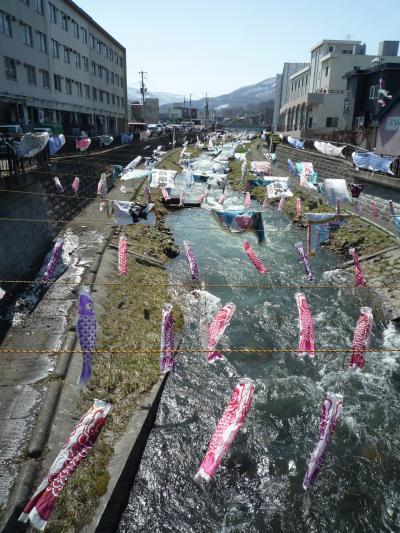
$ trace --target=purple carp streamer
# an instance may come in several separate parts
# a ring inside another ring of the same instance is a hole
[[[92,350],[94,350],[96,345],[96,323],[93,304],[90,294],[90,289],[87,287],[82,287],[79,292],[79,315],[76,327],[77,334],[83,354],[83,362],[81,374],[77,385],[78,389],[85,387],[91,381],[92,367]]]
[[[47,475],[25,507],[18,520],[25,523],[29,520],[36,529],[44,530],[50,518],[56,499],[76,469],[91,451],[101,430],[106,422],[106,418],[111,408],[111,404],[95,399],[93,405],[82,417],[71,433],[48,471]]]
[[[353,259],[356,276],[355,283],[355,287],[360,287],[358,286],[366,287],[367,285],[366,281],[364,277],[361,265],[357,254],[355,248],[351,248],[350,247],[349,252]]]
[[[312,272],[310,261],[308,256],[304,249],[303,243],[301,241],[295,244],[295,245],[301,260],[302,261],[304,266],[305,272],[309,281],[314,281],[315,277],[313,271]]]
[[[43,281],[47,282],[53,279],[56,270],[59,263],[61,259],[64,243],[63,239],[57,239],[57,240],[53,248],[52,255],[45,272],[43,276]]]
[[[299,315],[299,355],[304,357],[307,353],[311,357],[315,357],[314,336],[314,323],[313,318],[304,294],[302,293],[296,293],[295,297],[297,304]]]
[[[53,179],[56,190],[56,192],[62,193],[64,192],[64,188],[63,188],[61,183],[58,177],[54,177]]]
[[[212,320],[208,328],[208,339],[207,346],[208,352],[207,359],[209,363],[213,362],[217,359],[222,359],[224,358],[223,354],[214,350],[216,346],[223,334],[226,328],[229,324],[234,313],[236,308],[235,304],[231,303],[227,303],[223,308],[219,310]]]
[[[184,240],[183,243],[185,252],[189,265],[192,280],[199,280],[200,277],[199,272],[197,261],[192,249],[189,241]]]
[[[174,321],[172,311],[173,307],[170,303],[164,304],[162,319],[161,333],[160,354],[160,371],[164,373],[175,370],[176,362],[174,354]]]
[[[365,353],[369,346],[373,322],[373,316],[371,308],[367,307],[362,307],[360,316],[357,322],[352,343],[352,352],[349,361],[349,368],[355,369],[355,370],[364,368],[365,362]]]
[[[199,482],[203,480],[207,483],[215,474],[224,456],[230,448],[238,433],[245,421],[248,412],[250,408],[255,388],[253,381],[245,378],[240,381],[234,389],[233,394],[221,418],[218,423],[209,445],[207,452],[194,479]]]
[[[307,489],[315,483],[317,476],[320,471],[325,460],[328,446],[336,427],[337,422],[341,415],[343,404],[343,395],[328,392],[322,404],[320,422],[319,440],[313,451],[303,481],[303,488]]]

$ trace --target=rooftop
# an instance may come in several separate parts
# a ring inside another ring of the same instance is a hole
[[[350,78],[356,76],[365,75],[379,71],[388,70],[400,70],[400,62],[389,62],[383,63],[376,64],[368,68],[362,69],[360,68],[354,69],[344,74],[343,78]]]
[[[361,45],[361,41],[345,40],[324,39],[323,39],[311,48],[311,52],[323,45],[325,43],[334,44],[332,45],[338,44],[342,44],[354,46],[355,45]]]

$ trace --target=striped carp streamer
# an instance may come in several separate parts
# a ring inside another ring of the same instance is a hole
[[[207,359],[209,363],[213,362],[217,359],[222,359],[224,358],[223,354],[214,350],[216,346],[223,334],[227,326],[228,326],[236,308],[235,304],[231,303],[227,303],[223,308],[219,310],[212,320],[208,328],[208,337],[207,348],[208,352]]]
[[[126,236],[125,235],[121,235],[119,239],[118,256],[118,275],[127,275],[128,271],[127,251],[128,247],[128,241]]]
[[[337,422],[341,415],[343,404],[343,395],[328,392],[322,404],[320,422],[319,440],[313,451],[303,481],[303,488],[306,489],[314,484],[325,460],[328,447],[336,427]]]
[[[245,197],[245,208],[247,209],[251,207],[251,200],[250,193],[248,192],[246,192]]]
[[[162,316],[161,336],[160,351],[160,371],[164,373],[175,370],[176,362],[174,355],[174,321],[172,312],[173,306],[168,303],[164,305]]]
[[[371,308],[367,307],[362,307],[360,316],[357,322],[353,338],[352,346],[352,350],[349,361],[349,367],[355,370],[364,368],[365,362],[365,354],[369,347],[373,321],[373,316]]]
[[[247,173],[247,161],[245,158],[242,164],[241,171],[242,182],[245,177]]]
[[[364,277],[361,265],[357,254],[355,248],[350,248],[349,251],[350,255],[352,256],[355,270],[356,277],[355,282],[355,287],[359,287],[360,286],[365,287],[367,286],[366,281]]]
[[[85,387],[91,381],[92,367],[92,350],[94,350],[96,345],[96,323],[93,304],[90,294],[90,290],[88,287],[82,286],[79,292],[79,314],[76,329],[77,334],[83,354],[83,363],[80,377],[77,385],[78,389]]]
[[[77,195],[79,188],[80,184],[80,180],[79,177],[74,177],[74,179],[71,186],[72,190],[73,191],[75,195]]]
[[[296,197],[296,202],[295,206],[296,212],[296,216],[299,220],[302,216],[302,208],[301,199],[300,197]]]
[[[255,388],[253,380],[244,378],[236,385],[231,398],[225,409],[223,414],[217,425],[204,458],[194,479],[197,483],[203,481],[208,483],[215,474],[224,456],[230,448],[238,433],[245,421],[248,412],[250,408]]]
[[[101,176],[97,186],[97,195],[103,200],[105,200],[107,196],[107,190],[106,175],[104,172]]]
[[[265,274],[268,270],[257,255],[255,253],[252,248],[251,244],[247,240],[243,240],[243,247],[246,253],[253,264],[257,270],[260,274]]]
[[[112,405],[96,398],[92,406],[82,417],[69,436],[50,468],[46,476],[23,510],[18,520],[25,523],[29,520],[36,529],[43,531],[48,523],[56,501],[62,490],[77,468],[91,451],[105,422]]]
[[[357,214],[361,216],[362,214],[362,207],[361,203],[359,199],[355,199],[354,202],[354,204]]]
[[[162,195],[164,200],[166,201],[170,199],[170,195],[169,194],[165,187],[161,187],[161,189]]]
[[[152,198],[150,190],[148,186],[144,186],[144,194],[147,204],[152,203]]]
[[[281,196],[278,206],[278,211],[283,211],[285,205],[285,201],[287,199],[283,196]]]
[[[63,188],[59,178],[58,177],[54,177],[53,179],[56,190],[56,192],[62,193],[64,192],[64,188]]]
[[[304,266],[305,272],[309,281],[314,281],[315,277],[313,271],[312,272],[310,261],[308,256],[304,249],[303,243],[301,241],[295,244],[295,245],[301,260],[302,261]]]
[[[179,207],[183,207],[184,205],[185,196],[185,192],[183,189],[180,194]]]
[[[53,248],[51,258],[48,264],[45,272],[43,276],[43,281],[47,282],[54,278],[57,267],[60,262],[62,254],[64,243],[63,239],[57,239],[57,240]]]
[[[371,201],[370,206],[371,214],[374,219],[378,218],[379,213],[378,210],[377,205],[375,201]]]
[[[199,200],[200,203],[203,203],[207,197],[209,192],[209,190],[207,187],[204,192],[200,195]]]
[[[304,356],[308,354],[311,358],[315,356],[314,338],[314,323],[313,318],[304,294],[299,292],[295,294],[295,297],[297,304],[299,316],[299,355]]]
[[[190,272],[192,280],[199,280],[200,277],[199,272],[197,261],[190,244],[189,241],[184,240],[183,243],[184,248],[187,260],[188,260]]]

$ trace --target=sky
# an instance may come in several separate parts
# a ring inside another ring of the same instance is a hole
[[[228,93],[242,86],[253,84],[282,72],[283,62],[308,62],[310,48],[324,38],[361,40],[367,44],[367,54],[376,54],[380,40],[399,40],[400,0],[335,0],[331,2],[312,0],[114,0],[74,0],[79,5],[127,49],[127,72],[128,86],[138,87],[140,70],[148,72],[147,85],[149,91],[166,92],[189,96],[192,92],[192,99],[202,98],[206,91],[212,96]]]

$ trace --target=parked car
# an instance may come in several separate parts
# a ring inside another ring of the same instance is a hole
[[[51,128],[45,127],[37,127],[33,128],[33,133],[40,133],[47,132],[51,137],[53,134],[53,130]]]
[[[18,139],[23,136],[23,131],[21,126],[17,124],[13,124],[15,125],[0,125],[0,137],[3,138],[14,138]]]

